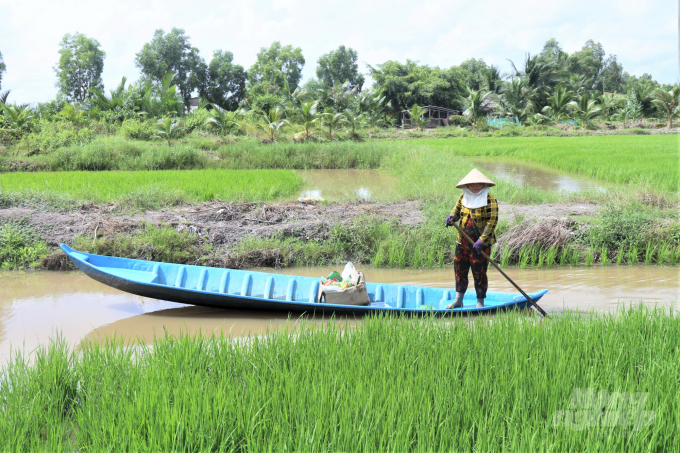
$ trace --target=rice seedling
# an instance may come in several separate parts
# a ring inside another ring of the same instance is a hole
[[[583,263],[587,266],[591,266],[593,264],[594,260],[594,252],[592,248],[588,248],[586,251],[585,258],[585,263]]]
[[[638,259],[639,255],[638,248],[635,246],[631,246],[628,250],[626,254],[627,261],[629,265],[633,265],[638,263]]]
[[[670,264],[674,266],[677,265],[680,260],[680,247],[676,246],[674,250],[671,246],[671,249],[669,254]]]
[[[388,266],[391,267],[396,267],[398,259],[397,253],[397,249],[394,243],[395,242],[392,242],[389,247],[388,252]]]
[[[531,246],[529,245],[525,245],[520,248],[518,261],[520,268],[524,269],[528,265],[530,258],[530,252]]]
[[[657,264],[662,265],[666,262],[670,262],[670,255],[672,255],[672,247],[670,243],[667,242],[662,244],[658,247],[656,262]]]
[[[570,259],[570,265],[572,266],[576,266],[579,264],[580,260],[580,252],[577,246],[572,248],[572,253]]]
[[[609,262],[608,253],[608,249],[605,247],[603,247],[600,252],[601,264],[603,266],[608,264]]]
[[[439,249],[438,251],[437,249],[437,264],[438,266],[443,268],[445,264],[445,254],[444,250]]]
[[[417,268],[421,267],[421,265],[422,253],[420,244],[418,244],[415,249],[413,253],[412,260],[412,264],[411,262],[412,267]]]
[[[564,246],[560,254],[560,260],[559,262],[560,266],[566,265],[568,263],[570,248],[569,246]]]
[[[397,248],[396,261],[399,268],[405,268],[406,266],[406,253],[405,246]]]
[[[555,263],[558,253],[558,247],[553,246],[549,248],[546,259],[546,263],[547,267],[552,267],[556,264]]]
[[[645,249],[645,264],[650,265],[653,261],[654,253],[656,250],[656,246],[651,244],[652,243],[648,243]]]
[[[531,264],[534,266],[538,267],[539,265],[539,253],[541,248],[540,244],[535,244],[531,246],[530,250]]]
[[[385,258],[384,255],[382,243],[378,248],[373,260],[374,266],[375,268],[379,268],[383,263]]]
[[[507,267],[509,264],[512,254],[510,247],[506,246],[504,246],[502,251],[501,258],[501,264],[500,262],[501,267]]]
[[[79,199],[97,202],[112,202],[125,199],[131,200],[158,197],[172,197],[191,202],[197,202],[214,200],[237,201],[265,201],[288,195],[297,191],[302,183],[301,177],[294,172],[286,170],[242,170],[169,170],[163,171],[105,172],[7,173],[0,178],[0,193],[14,192],[18,193],[39,191],[62,194]]]
[[[621,265],[623,261],[624,255],[624,247],[620,246],[617,254],[616,263],[617,265]]]
[[[620,184],[644,184],[659,191],[678,192],[678,165],[668,165],[669,162],[677,162],[677,138],[671,135],[659,135],[657,136],[598,136],[561,138],[557,137],[544,137],[486,138],[482,140],[471,138],[461,138],[453,140],[422,140],[406,142],[413,146],[427,146],[434,149],[447,150],[452,156],[490,156],[505,157],[542,163],[552,167]]]
[[[275,330],[266,335],[235,340],[214,336],[157,337],[152,344],[129,347],[119,338],[84,344],[74,353],[59,339],[35,351],[31,358],[18,355],[1,371],[0,387],[0,438],[5,451],[504,451],[598,451],[607,452],[680,451],[680,437],[674,435],[679,403],[675,397],[677,378],[673,364],[680,363],[680,349],[666,346],[680,343],[680,319],[661,310],[638,306],[612,314],[587,316],[568,312],[541,323],[512,311],[489,319],[440,321],[435,318],[367,317],[353,329],[343,320],[332,320],[316,328],[299,319],[291,334]],[[628,411],[628,419],[587,418],[595,406],[598,413]],[[466,345],[464,352],[450,345]]]
[[[547,252],[544,248],[540,248],[540,249],[538,253],[538,262],[536,267],[541,268],[545,264]]]

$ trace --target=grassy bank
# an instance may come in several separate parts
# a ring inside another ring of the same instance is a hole
[[[264,171],[246,170],[242,171],[228,170],[169,170],[163,171],[105,172],[49,172],[29,173],[25,172],[4,174],[0,181],[0,205],[12,205],[12,200],[53,199],[72,199],[98,203],[120,202],[125,205],[151,208],[182,203],[194,203],[216,199],[228,201],[270,201],[278,197],[290,195],[301,186],[302,180],[295,172],[283,170],[268,170]]]
[[[318,451],[675,451],[680,449],[677,427],[680,354],[673,345],[680,341],[680,320],[660,311],[638,308],[615,315],[584,316],[567,314],[541,322],[512,313],[473,322],[399,318],[369,318],[348,333],[332,323],[317,330],[304,326],[292,336],[283,333],[237,341],[222,338],[188,337],[157,339],[151,347],[121,348],[121,342],[87,345],[75,353],[58,341],[35,352],[32,362],[19,356],[3,369],[0,384],[0,442],[4,451],[100,451],[104,450],[153,451]]]
[[[433,149],[445,150],[450,156],[484,156],[513,158],[543,163],[555,168],[585,175],[606,181],[623,184],[642,185],[660,191],[677,192],[679,167],[678,147],[680,142],[677,135],[656,135],[654,136],[601,136],[579,137],[543,137],[502,139],[498,138],[477,139],[437,140],[422,140],[407,142],[407,146],[426,146]]]

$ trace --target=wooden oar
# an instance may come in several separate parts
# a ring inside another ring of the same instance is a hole
[[[491,264],[528,300],[537,310],[542,316],[547,317],[547,313],[530,298],[509,276],[505,274],[497,264],[485,253],[482,250],[480,253],[484,258],[488,259]],[[461,227],[454,223],[453,225],[474,247],[474,242],[465,232]]]

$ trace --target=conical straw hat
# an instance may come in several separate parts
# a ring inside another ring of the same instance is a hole
[[[472,169],[455,187],[460,188],[469,184],[481,183],[487,185],[485,186],[492,187],[496,184],[488,178],[477,169]]]

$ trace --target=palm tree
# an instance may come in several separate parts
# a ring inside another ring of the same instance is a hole
[[[313,128],[315,124],[319,119],[318,105],[319,105],[318,101],[314,102],[305,102],[301,103],[299,107],[295,111],[295,116],[301,123],[303,127],[305,135],[305,139],[307,140],[311,137],[310,133]]]
[[[501,105],[508,116],[515,117],[522,123],[526,121],[529,114],[533,112],[535,108],[535,101],[537,97],[537,90],[529,86],[526,79],[521,77],[511,77],[510,80],[504,83],[501,88],[502,97],[500,97]]]
[[[533,56],[527,53],[525,59],[523,69],[518,69],[512,60],[509,60],[515,72],[515,76],[525,77],[527,81],[528,86],[536,90],[538,97],[537,101],[539,105],[543,105],[549,90],[559,83],[559,70],[556,63],[539,59],[537,55]]]
[[[580,95],[587,91],[589,91],[588,86],[592,86],[592,80],[590,83],[587,78],[581,74],[570,74],[568,78],[565,80],[565,84],[568,89],[577,95]]]
[[[555,125],[559,124],[561,120],[569,116],[569,104],[574,98],[574,94],[558,83],[554,89],[552,95],[548,97],[548,104],[542,111],[554,121]]]
[[[427,111],[416,104],[414,104],[409,112],[410,119],[412,124],[416,129],[416,130],[423,131],[425,126],[430,120],[430,118],[424,118]]]
[[[323,127],[328,127],[328,134],[329,140],[333,141],[333,129],[335,129],[341,124],[343,117],[343,113],[333,113],[332,109],[331,110],[329,107],[325,108],[323,113],[320,114],[320,121]]]
[[[65,117],[70,123],[81,124],[87,120],[85,108],[84,110],[79,103],[74,102],[70,104],[67,104],[59,113],[59,115]]]
[[[342,113],[344,117],[342,121],[348,125],[347,133],[348,131],[351,138],[359,138],[358,134],[356,133],[356,129],[362,125],[363,119],[363,114],[358,114],[354,112],[349,109],[345,109]]]
[[[117,107],[122,108],[124,104],[126,77],[122,77],[121,83],[114,90],[110,90],[110,97],[108,97],[98,88],[92,88],[89,90],[94,96],[91,102],[93,105],[104,111],[113,110]]]
[[[270,107],[267,111],[261,111],[257,116],[260,121],[255,124],[255,128],[264,132],[267,134],[269,141],[273,142],[276,138],[276,133],[286,125],[290,123],[288,121],[282,118],[285,111],[281,107]]]
[[[616,93],[605,93],[600,96],[599,100],[602,111],[602,115],[605,119],[610,117],[617,108],[626,100],[623,96]]]
[[[356,101],[355,110],[362,115],[367,121],[370,127],[383,126],[389,124],[387,119],[391,109],[391,102],[386,102],[386,96],[382,96],[378,93],[371,91],[364,91],[357,96]]]
[[[652,96],[653,98],[652,103],[665,112],[668,118],[668,129],[672,128],[672,123],[673,117],[676,117],[680,115],[680,85],[673,87],[670,91],[665,91],[660,89],[655,91]]]
[[[585,128],[594,129],[593,120],[602,113],[602,109],[598,107],[595,99],[592,99],[590,95],[586,94],[582,94],[578,99],[578,101],[571,101],[568,105],[572,112],[572,115],[582,129]]]
[[[483,78],[483,87],[492,92],[498,94],[502,87],[502,80],[504,76],[501,72],[499,68],[491,64],[482,74]]]
[[[463,99],[464,109],[463,115],[469,119],[472,125],[472,129],[474,130],[479,120],[486,117],[496,106],[493,93],[484,89],[474,90],[468,88],[468,97]]]
[[[634,104],[639,113],[644,117],[652,116],[654,104],[652,102],[653,97],[652,96],[655,90],[654,85],[650,82],[646,82],[644,83],[639,83],[637,87],[628,92],[628,101]]]
[[[156,124],[158,137],[167,139],[169,145],[171,145],[171,139],[180,136],[185,132],[185,128],[181,126],[180,122],[174,118],[168,117],[167,118],[159,119]]]
[[[236,120],[237,112],[228,111],[215,104],[209,104],[213,107],[210,111],[210,115],[206,120],[206,124],[210,125],[216,128],[219,135],[225,136],[235,129],[240,129],[241,125]]]
[[[638,119],[640,115],[639,111],[634,104],[629,103],[618,112],[613,117],[622,121],[624,130],[626,128],[628,123],[632,122]]]
[[[17,129],[21,129],[28,124],[29,121],[34,117],[33,112],[27,105],[11,105],[2,103],[0,106],[0,110],[2,110],[4,120],[11,126]]]

